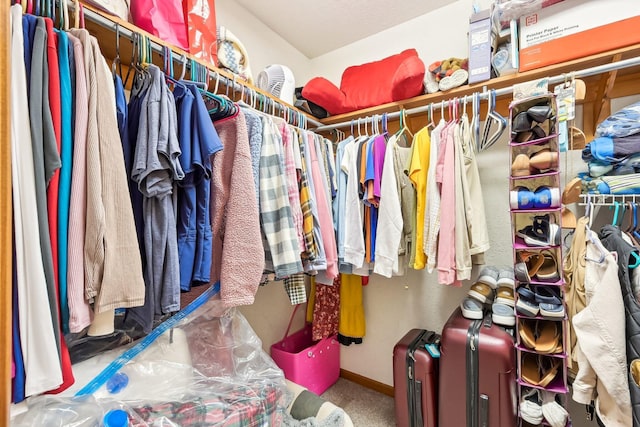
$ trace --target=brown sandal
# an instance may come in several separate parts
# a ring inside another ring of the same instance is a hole
[[[563,352],[562,337],[562,332],[559,323],[554,321],[539,321],[537,327],[537,337],[535,345],[535,350],[541,354],[555,354]]]
[[[558,373],[560,367],[561,359],[530,353],[523,353],[521,360],[521,378],[525,381],[532,385],[545,388],[554,380]]]

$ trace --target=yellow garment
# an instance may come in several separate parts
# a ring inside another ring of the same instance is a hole
[[[306,322],[311,323],[313,322],[313,312],[315,304],[315,296],[316,288],[315,277],[311,276],[310,280],[311,286],[310,291],[308,297],[306,313]]]
[[[355,338],[361,338],[365,336],[366,326],[363,303],[362,279],[361,276],[348,274],[341,274],[340,297],[340,307],[339,334],[346,337]]]
[[[415,134],[413,142],[413,147],[411,161],[409,171],[409,177],[416,190],[416,215],[415,238],[413,242],[415,249],[415,260],[412,268],[417,270],[424,269],[426,264],[427,258],[424,252],[424,243],[423,239],[424,229],[424,214],[427,201],[426,196],[427,177],[429,168],[430,148],[430,137],[428,128],[424,128]]]

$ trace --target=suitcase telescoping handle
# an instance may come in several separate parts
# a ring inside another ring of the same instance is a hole
[[[417,348],[436,341],[440,338],[432,331],[422,330],[408,347],[406,357],[407,379],[407,400],[409,415],[410,427],[423,427],[424,423],[422,403],[422,383],[415,378],[415,359],[414,354]]]

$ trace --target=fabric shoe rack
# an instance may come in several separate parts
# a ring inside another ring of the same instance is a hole
[[[572,425],[565,409],[568,397],[566,340],[568,324],[565,301],[564,282],[562,275],[562,251],[559,152],[556,116],[556,102],[553,93],[513,101],[509,107],[510,153],[510,206],[515,283],[516,321],[516,342],[519,426],[539,425],[556,427]]]

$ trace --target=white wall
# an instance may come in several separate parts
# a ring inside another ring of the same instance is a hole
[[[346,67],[381,59],[390,55],[398,53],[407,48],[416,48],[420,57],[427,67],[435,61],[453,57],[466,57],[468,49],[467,32],[469,24],[469,17],[472,12],[473,0],[459,0],[429,13],[417,17],[400,25],[387,29],[367,38],[315,58],[311,60],[310,74],[306,76],[305,83],[311,78],[317,76],[325,77],[338,86],[342,72]],[[491,0],[478,0],[479,8],[488,8]]]
[[[253,76],[255,82],[258,75],[268,64],[283,64],[291,69],[296,79],[296,85],[300,86],[305,83],[302,79],[309,75],[310,60],[280,36],[265,25],[243,7],[232,0],[216,0],[216,16],[217,24],[225,26],[243,43],[247,51]]]

